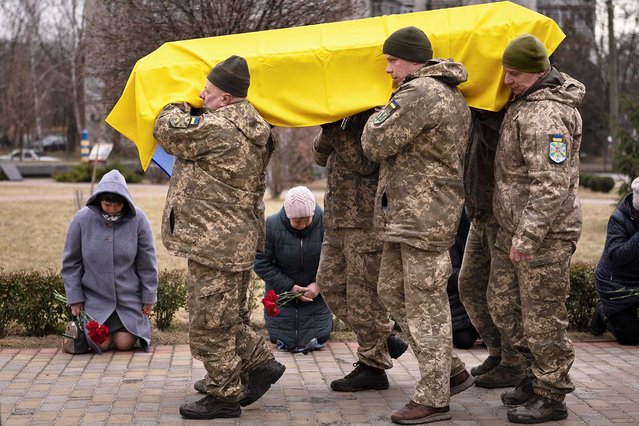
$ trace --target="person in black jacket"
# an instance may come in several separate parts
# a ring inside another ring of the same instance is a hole
[[[470,222],[466,214],[465,209],[463,209],[454,244],[449,250],[452,267],[452,273],[449,277],[447,287],[447,291],[451,313],[453,333],[453,345],[459,349],[468,349],[472,347],[479,336],[477,331],[471,322],[465,308],[459,296],[458,281],[459,272],[461,268],[465,246],[470,226]]]
[[[610,217],[608,224],[606,240],[603,253],[597,265],[595,273],[595,281],[600,300],[595,310],[591,324],[591,332],[596,335],[602,334],[607,328],[622,345],[637,345],[639,341],[639,318],[638,314],[639,302],[639,243],[639,177],[632,182],[633,192],[627,195]]]
[[[332,330],[332,314],[320,293],[316,278],[324,232],[323,227],[323,210],[317,204],[311,191],[302,185],[291,189],[287,192],[284,205],[279,212],[269,216],[266,221],[265,248],[263,252],[257,252],[253,270],[265,281],[265,293],[272,289],[276,293],[304,291],[303,295],[281,306],[279,315],[270,316],[265,309],[265,321],[271,342],[276,343],[281,351],[302,352],[318,349],[326,342]]]

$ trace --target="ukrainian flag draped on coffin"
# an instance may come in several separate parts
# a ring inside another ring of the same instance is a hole
[[[166,43],[137,62],[119,100],[107,118],[107,123],[136,144],[142,166],[146,170],[158,145],[152,135],[155,119],[165,104],[184,100],[199,108],[201,101],[198,95],[204,86],[208,72],[216,64],[234,54],[247,58],[251,76],[248,98],[269,123],[276,126],[297,127],[311,126],[334,121],[357,112],[386,103],[392,92],[392,81],[385,73],[386,61],[382,51],[383,42],[394,30],[411,25],[423,29],[433,44],[434,57],[451,58],[464,64],[469,73],[469,80],[460,87],[469,106],[489,110],[499,110],[508,101],[509,91],[502,83],[501,55],[509,42],[522,33],[531,33],[543,42],[550,54],[555,50],[565,36],[553,20],[509,1],[470,6],[249,33]]]

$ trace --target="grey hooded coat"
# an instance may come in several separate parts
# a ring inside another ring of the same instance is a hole
[[[94,319],[102,325],[115,310],[126,330],[140,338],[140,343],[143,349],[148,351],[150,342],[150,327],[149,320],[143,313],[142,308],[144,304],[155,304],[157,300],[158,272],[154,240],[150,224],[145,213],[134,205],[123,176],[116,170],[112,170],[104,176],[84,207],[75,214],[68,229],[64,250],[61,273],[65,288],[68,305],[84,302],[84,309]],[[123,211],[123,215],[116,222],[111,222],[102,217],[97,195],[105,192],[115,193],[124,197],[128,205]]]

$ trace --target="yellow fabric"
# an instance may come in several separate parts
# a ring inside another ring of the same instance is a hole
[[[542,40],[550,55],[565,37],[555,22],[540,14],[510,2],[500,2],[463,7],[258,32],[166,43],[137,62],[119,100],[107,118],[106,122],[137,145],[142,166],[146,171],[156,147],[152,132],[156,116],[167,103],[185,101],[201,107],[199,94],[205,83],[207,74],[215,64],[234,54],[246,57],[252,78],[248,98],[269,123],[277,126],[296,127],[311,126],[333,121],[360,111],[386,103],[392,92],[392,81],[385,71],[386,61],[382,51],[383,42],[394,30],[411,25],[421,28],[430,37],[435,57],[451,58],[464,64],[469,72],[469,80],[460,87],[470,107],[498,111],[508,100],[509,90],[503,83],[501,55],[510,41],[523,33],[530,33]]]

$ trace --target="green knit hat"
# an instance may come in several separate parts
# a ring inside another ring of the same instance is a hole
[[[546,49],[542,42],[534,36],[529,34],[523,34],[511,41],[504,52],[501,63],[505,66],[522,72],[533,73],[546,71],[550,69],[550,64]]]
[[[234,96],[244,98],[246,97],[250,83],[250,76],[248,66],[246,60],[242,57],[234,55],[217,64],[210,72],[207,77],[210,82],[220,89]]]
[[[418,28],[413,26],[409,26],[398,30],[393,33],[388,37],[383,46],[383,53],[388,54],[406,60],[418,63],[425,63],[432,58],[433,54],[432,47],[430,41],[424,32]]]

